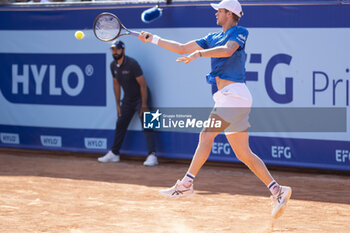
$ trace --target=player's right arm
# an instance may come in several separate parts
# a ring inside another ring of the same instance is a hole
[[[115,96],[116,101],[117,111],[118,117],[122,116],[121,115],[120,101],[121,91],[120,85],[117,79],[114,76],[113,81],[113,88]]]
[[[194,51],[202,49],[195,41],[191,41],[185,44],[178,43],[178,42],[161,38],[158,42],[158,45],[166,49],[179,54],[186,54],[194,52]]]
[[[191,41],[187,43],[183,44],[172,40],[162,39],[164,38],[159,38],[158,43],[158,45],[170,51],[180,54],[184,54],[193,53],[194,51],[202,49],[195,41]],[[139,38],[141,40],[144,42],[152,42],[154,34],[153,36],[151,33],[145,32],[141,32]]]

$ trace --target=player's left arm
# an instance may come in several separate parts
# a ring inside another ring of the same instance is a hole
[[[141,76],[136,77],[136,81],[137,81],[140,87],[141,99],[142,100],[141,113],[146,110],[146,111],[148,110],[147,101],[148,96],[147,89],[147,84],[144,76],[143,75],[139,75]]]
[[[190,62],[199,57],[214,57],[218,58],[223,57],[229,57],[233,55],[234,53],[240,46],[236,41],[230,40],[225,44],[225,45],[207,49],[199,50],[196,51],[186,56],[179,58],[175,61],[179,62],[183,62],[186,64]]]

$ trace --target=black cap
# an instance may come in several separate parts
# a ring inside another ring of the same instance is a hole
[[[118,49],[124,49],[125,47],[124,43],[120,40],[117,40],[113,42],[111,46],[111,48],[116,47]]]

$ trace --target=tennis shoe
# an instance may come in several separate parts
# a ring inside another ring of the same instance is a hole
[[[100,157],[99,156],[98,161],[103,163],[110,162],[118,162],[120,161],[120,157],[119,155],[115,155],[112,151],[110,151],[102,157]]]
[[[286,186],[280,186],[280,189],[277,195],[271,196],[271,198],[273,201],[273,205],[274,207],[272,211],[272,216],[273,218],[277,218],[281,216],[283,213],[288,201],[290,198],[292,193],[292,189],[290,187]]]
[[[193,185],[193,184],[188,188],[184,187],[181,181],[179,180],[177,180],[176,184],[172,187],[168,189],[162,190],[160,190],[160,193],[164,196],[170,198],[175,198],[188,197],[192,196],[194,192]]]
[[[143,165],[146,166],[154,166],[158,165],[158,161],[156,156],[155,153],[151,153],[151,155],[150,153],[144,162]]]

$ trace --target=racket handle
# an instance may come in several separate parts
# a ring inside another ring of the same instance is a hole
[[[138,32],[134,31],[130,31],[130,35],[132,35],[137,37],[141,34]],[[147,40],[149,37],[149,35],[147,35],[146,38]]]
[[[141,34],[138,32],[134,31],[130,31],[130,35],[132,35],[137,37]]]

